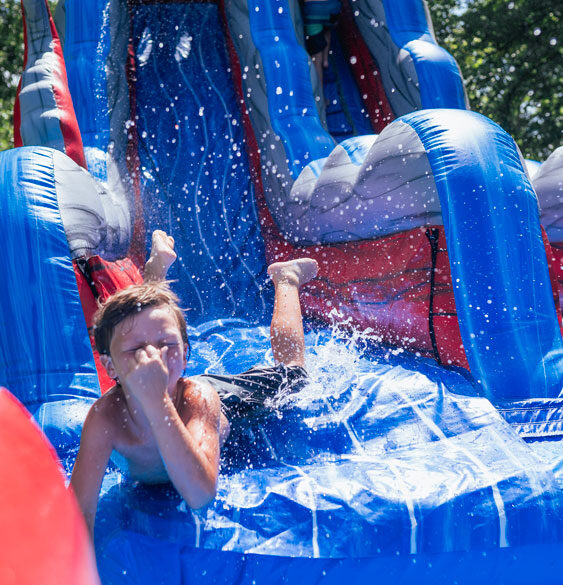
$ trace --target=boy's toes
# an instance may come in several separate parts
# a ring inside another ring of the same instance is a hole
[[[153,242],[163,237],[167,237],[167,234],[162,230],[157,229],[153,231],[152,236],[152,240]]]

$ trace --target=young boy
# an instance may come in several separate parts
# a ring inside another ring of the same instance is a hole
[[[304,367],[304,340],[298,288],[316,276],[317,262],[309,258],[270,265],[268,272],[275,285],[274,311],[271,326],[271,342],[276,365],[272,368],[256,368],[235,377],[203,375],[188,379],[181,377],[186,364],[188,344],[185,321],[177,298],[162,280],[175,257],[172,240],[161,231],[153,238],[153,247],[145,272],[145,283],[127,288],[110,297],[97,313],[95,320],[95,339],[102,363],[117,384],[93,404],[84,424],[80,447],[72,475],[71,483],[91,533],[93,533],[99,491],[111,453],[114,449],[126,460],[131,478],[147,483],[171,482],[190,507],[199,508],[210,502],[215,496],[219,465],[220,446],[229,433],[229,423],[222,413],[218,391],[225,397],[236,395],[242,403],[257,400],[256,394],[271,394],[302,383],[306,375]]]

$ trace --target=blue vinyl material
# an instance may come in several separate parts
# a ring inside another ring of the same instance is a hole
[[[257,321],[265,319],[272,296],[263,289],[266,279],[264,249],[245,147],[241,119],[232,83],[218,8],[215,4],[195,3],[186,10],[184,5],[141,4],[134,9],[133,35],[136,63],[136,87],[142,198],[148,239],[155,228],[163,229],[175,238],[178,259],[169,273],[169,278],[178,280],[176,289],[192,323],[211,318],[238,316]]]
[[[0,220],[4,246],[2,262],[5,279],[0,296],[0,384],[6,387],[30,409],[36,404],[81,396],[98,396],[99,392],[96,372],[67,242],[58,207],[54,175],[52,150],[45,147],[24,147],[0,153]]]
[[[453,57],[444,49],[436,43],[430,31],[423,3],[419,0],[403,0],[399,2],[392,0],[383,0],[387,25],[392,38],[397,46],[407,51],[412,56],[418,78],[418,85],[421,96],[422,108],[450,108],[467,109],[467,104],[461,74]]]
[[[104,585],[137,585],[143,582],[135,579],[143,578],[152,585],[182,585],[186,583],[197,583],[203,585],[269,585],[277,583],[340,585],[344,583],[373,583],[376,575],[377,585],[434,585],[446,583],[448,578],[457,585],[473,585],[477,583],[527,585],[534,583],[545,585],[560,585],[562,565],[559,545],[528,546],[514,550],[510,548],[500,550],[493,555],[489,554],[467,552],[444,555],[420,554],[416,559],[396,554],[383,557],[363,559],[352,558],[311,560],[303,557],[281,557],[222,552],[198,548],[181,558],[181,564],[177,563],[178,553],[182,550],[180,546],[147,538],[131,540],[130,535],[126,533],[115,537],[115,548],[121,552],[113,556],[114,570],[110,575],[104,573]],[[143,570],[131,576],[118,572],[124,561],[133,558],[143,559]],[[166,574],[149,561],[152,555],[158,556],[167,568]]]
[[[339,38],[336,31],[333,31],[331,42],[331,53],[329,57],[329,67],[325,70],[323,79],[324,93],[324,98],[326,102],[326,116],[328,129],[332,137],[339,143],[345,139],[360,135],[372,134],[373,130],[357,86],[351,72]]]
[[[94,177],[102,181],[107,181],[107,169],[104,156],[110,141],[110,108],[107,91],[106,63],[110,48],[110,0],[91,0],[84,2],[70,0],[65,3],[65,16],[66,20],[64,54],[66,67],[71,73],[68,77],[69,88],[85,151],[88,168]]]
[[[563,541],[563,468],[555,463],[563,459],[562,445],[543,461],[520,439],[486,399],[475,397],[475,385],[462,370],[447,370],[428,360],[372,348],[368,338],[345,339],[336,329],[307,333],[307,366],[312,382],[279,410],[238,428],[225,447],[218,496],[210,508],[192,513],[170,486],[148,487],[130,482],[116,469],[106,476],[96,523],[98,564],[104,585],[158,583],[172,585],[195,581],[199,583],[282,583],[301,572],[297,582],[341,583],[343,572],[353,570],[349,577],[358,581],[372,569],[381,569],[380,583],[446,582],[446,576],[471,585],[489,570],[498,576],[498,583],[558,582],[552,571],[561,568],[563,559],[548,557]],[[257,363],[272,363],[267,329],[232,319],[210,322],[189,330],[193,350],[187,373],[237,372]],[[544,556],[550,562],[535,565]],[[471,572],[461,576],[460,566]],[[525,581],[533,574],[538,581]]]
[[[537,197],[528,179],[513,139],[497,125],[479,114],[453,110],[429,111],[411,113],[400,118],[415,129],[426,150],[439,194],[446,236],[459,323],[466,354],[473,374],[492,400],[558,397],[562,391],[563,369],[563,343],[557,319],[540,224]]]
[[[253,41],[260,53],[267,83],[268,105],[272,127],[282,140],[293,178],[297,177],[308,160],[322,158],[328,155],[335,146],[335,142],[322,126],[319,118],[311,89],[310,73],[307,52],[297,41],[290,13],[289,0],[272,0],[266,3],[255,0],[248,0],[250,23]]]

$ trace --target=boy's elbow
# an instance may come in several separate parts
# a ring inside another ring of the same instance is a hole
[[[200,509],[205,507],[211,503],[215,499],[217,491],[216,482],[215,482],[202,492],[195,500],[190,506],[193,509]]]
[[[217,477],[212,478],[210,477],[205,483],[205,485],[201,485],[197,494],[191,494],[191,498],[185,498],[190,508],[197,510],[203,508],[211,503],[215,499],[217,491]]]

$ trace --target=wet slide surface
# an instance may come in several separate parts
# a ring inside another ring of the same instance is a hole
[[[189,316],[191,322],[220,317],[245,317],[259,322],[267,312],[266,294],[262,289],[265,283],[265,258],[244,142],[241,119],[235,97],[218,7],[216,4],[196,3],[192,4],[150,4],[135,7],[132,21],[136,68],[136,93],[142,197],[148,238],[154,229],[163,229],[175,237],[178,259],[168,276],[178,281],[175,287],[186,308],[191,309]]]
[[[475,387],[462,371],[447,370],[430,360],[370,347],[368,336],[348,337],[336,329],[307,333],[307,362],[311,383],[297,394],[287,397],[281,410],[266,413],[260,421],[235,430],[224,451],[217,499],[208,511],[191,512],[171,487],[146,487],[130,481],[116,469],[106,476],[98,516],[98,561],[103,583],[150,583],[162,576],[162,565],[149,561],[147,555],[167,562],[168,583],[181,583],[190,576],[201,582],[266,583],[285,579],[293,564],[301,558],[301,578],[323,573],[323,583],[342,583],[339,563],[359,562],[348,567],[357,577],[373,563],[386,564],[399,557],[398,568],[378,574],[383,584],[415,571],[419,583],[437,583],[446,574],[471,585],[479,571],[500,570],[496,563],[507,546],[512,553],[503,568],[503,579],[526,566],[523,576],[522,584],[540,573],[544,579],[549,564],[534,568],[532,563],[561,540],[563,528],[555,519],[561,515],[560,473],[555,477],[551,470],[558,454],[545,452],[542,460],[520,440],[487,400],[474,397]],[[189,329],[193,351],[187,373],[228,372],[257,363],[272,363],[267,327],[251,327],[241,321],[222,319]],[[469,574],[458,573],[458,563],[473,559]],[[228,553],[211,562],[214,550]],[[539,534],[544,548],[534,548]],[[177,554],[184,560],[179,568],[176,563]]]
[[[323,81],[325,98],[327,106],[326,114],[329,133],[338,142],[354,136],[373,134],[373,129],[371,123],[352,73],[338,34],[335,30],[331,36],[331,53],[329,57],[329,67],[325,69]]]
[[[164,560],[174,547],[186,547],[186,567],[178,571],[178,578],[198,571],[196,549],[293,557],[352,558],[495,549],[561,541],[562,525],[545,521],[559,513],[562,503],[550,458],[542,465],[487,400],[475,397],[479,389],[466,375],[399,352],[361,352],[369,340],[341,341],[329,331],[308,334],[308,366],[312,384],[262,420],[236,430],[225,449],[218,498],[210,510],[194,514],[166,489],[141,487],[123,480],[117,471],[106,478],[100,513],[99,562],[104,580],[123,571],[123,538],[133,547],[160,541]],[[213,4],[136,6],[133,22],[137,74],[136,90],[143,201],[148,233],[159,226],[176,237],[180,260],[171,275],[183,301],[192,311],[188,314],[193,351],[187,374],[240,372],[258,363],[272,363],[267,327],[251,325],[257,316],[266,324],[272,306],[249,269],[264,279],[264,258],[238,109],[232,86],[218,8]],[[150,569],[131,557],[129,575],[149,583]],[[119,530],[126,525],[133,535]]]

